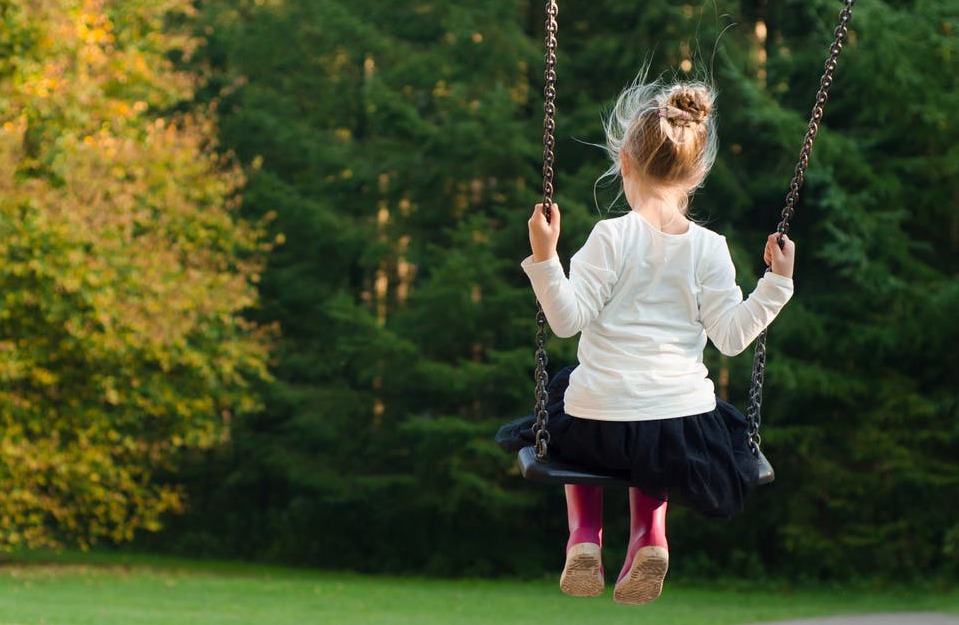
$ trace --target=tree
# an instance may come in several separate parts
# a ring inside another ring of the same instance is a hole
[[[955,126],[939,114],[955,105],[956,11],[949,3],[932,2],[907,10],[892,3],[858,4],[791,233],[800,247],[796,297],[772,328],[764,441],[778,469],[777,483],[756,500],[763,509],[750,531],[757,557],[753,564],[785,574],[829,578],[897,571],[898,576],[955,567],[955,525],[944,516],[940,501],[959,483],[959,470],[953,460],[957,403],[953,384],[942,377],[955,368],[954,356],[931,346],[953,335],[954,325],[945,321],[956,300],[955,262],[930,250],[955,250],[955,215],[953,183],[945,172],[955,171]],[[761,15],[765,42],[762,68],[751,48],[734,50],[724,69],[723,115],[725,148],[710,190],[732,210],[733,236],[762,237],[755,223],[770,223],[770,209],[782,206],[785,187],[813,99],[838,7],[827,3],[769,4]],[[943,71],[930,76],[925,66],[943,66]],[[711,532],[699,544],[710,544]]]
[[[949,321],[957,304],[956,167],[959,130],[954,117],[943,113],[959,104],[956,90],[959,14],[951,3],[933,2],[907,7],[891,2],[857,7],[855,39],[834,108],[837,136],[827,136],[812,193],[821,212],[808,236],[819,243],[811,258],[825,270],[809,289],[802,322],[791,330],[790,371],[781,372],[798,393],[818,395],[811,415],[787,408],[783,443],[809,452],[793,459],[804,484],[794,487],[807,501],[804,512],[782,505],[790,519],[780,531],[794,564],[826,576],[903,568],[919,575],[922,571],[955,569],[957,528],[940,503],[959,488],[959,468],[955,461],[959,405],[952,373],[958,364],[955,353],[937,346],[956,341],[956,325]],[[813,545],[830,536],[838,548],[834,554]],[[829,486],[812,490],[811,484],[823,480]]]
[[[157,473],[171,468],[184,449],[210,447],[228,436],[230,420],[258,405],[249,383],[265,376],[267,334],[241,316],[258,301],[254,286],[265,251],[258,228],[234,216],[243,175],[229,159],[216,153],[212,111],[174,112],[175,107],[191,98],[198,78],[175,68],[172,58],[193,53],[197,40],[170,24],[191,18],[192,4],[186,1],[47,0],[29,3],[0,3],[1,32],[0,171],[0,359],[0,479],[5,485],[0,501],[0,548],[129,541],[137,530],[157,530],[165,513],[182,509],[183,492],[156,480]]]
[[[222,100],[223,143],[253,167],[243,209],[253,216],[276,211],[275,232],[284,238],[263,275],[261,320],[278,322],[284,330],[264,411],[239,423],[235,443],[209,462],[223,471],[231,489],[216,489],[197,516],[232,528],[232,533],[181,538],[250,555],[272,554],[332,566],[370,567],[369,553],[378,553],[377,566],[400,568],[415,562],[438,571],[472,559],[476,570],[498,568],[475,559],[475,542],[454,539],[465,510],[500,534],[507,526],[490,521],[532,504],[504,488],[510,461],[491,440],[497,424],[528,405],[533,301],[519,271],[515,250],[525,247],[525,214],[535,197],[526,180],[538,176],[538,112],[531,113],[528,76],[536,51],[519,25],[526,17],[513,0],[467,4],[310,1],[280,6],[237,2],[210,3],[207,14],[212,33],[206,54],[220,79],[210,91]],[[403,519],[407,538],[400,544],[389,537],[398,517]],[[438,535],[449,541],[449,551],[428,547]],[[226,503],[255,501],[255,510]],[[197,473],[209,475],[211,464],[203,464]],[[510,528],[523,521],[513,514]]]
[[[535,572],[559,566],[564,521],[560,491],[526,486],[489,440],[499,421],[528,409],[532,363],[532,297],[517,264],[527,248],[524,222],[539,193],[541,3],[524,2],[446,3],[312,0],[296,3],[221,0],[209,5],[210,45],[203,51],[217,79],[204,95],[221,101],[223,146],[238,153],[251,178],[243,208],[252,219],[276,210],[273,234],[286,239],[264,272],[261,323],[279,321],[284,329],[263,411],[238,421],[234,439],[200,464],[190,486],[204,486],[189,527],[163,536],[185,548],[367,570],[405,569],[438,573]],[[679,572],[832,577],[951,569],[959,533],[942,504],[957,482],[954,355],[938,346],[955,342],[955,131],[956,3],[859,2],[791,234],[800,246],[796,296],[771,329],[763,445],[777,468],[777,482],[757,493],[747,514],[727,525],[708,525],[677,508],[671,514],[672,540]],[[557,198],[565,210],[561,256],[568,260],[616,191],[592,185],[602,169],[600,114],[646,64],[650,76],[707,77],[719,88],[721,149],[707,186],[693,198],[693,217],[728,236],[744,291],[756,284],[764,238],[776,225],[840,6],[833,0],[702,4],[657,0],[636,7],[616,0],[564,4],[560,18]],[[709,365],[732,402],[744,404],[751,358],[724,359],[709,351]],[[553,367],[574,359],[574,342],[549,340]],[[606,538],[612,552],[626,548],[612,524]]]

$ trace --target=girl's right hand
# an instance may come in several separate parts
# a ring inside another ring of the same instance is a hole
[[[533,262],[541,262],[549,259],[557,254],[557,246],[560,234],[560,223],[561,219],[558,205],[554,203],[551,209],[551,218],[548,222],[542,210],[543,204],[539,203],[535,206],[533,214],[528,222],[529,236],[532,252]]]
[[[786,234],[782,234],[783,246],[781,249],[778,242],[780,234],[774,233],[768,237],[766,246],[764,252],[764,258],[767,266],[771,267],[772,272],[787,278],[792,278],[793,274],[795,255],[795,244]]]

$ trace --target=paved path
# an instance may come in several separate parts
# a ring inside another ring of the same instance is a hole
[[[897,613],[893,614],[862,615],[856,616],[780,621],[765,625],[959,625],[959,617],[938,613]]]

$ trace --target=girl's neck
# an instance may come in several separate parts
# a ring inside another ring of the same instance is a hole
[[[651,225],[662,232],[669,234],[683,234],[689,230],[689,220],[681,209],[682,203],[682,196],[667,194],[639,193],[627,194],[627,200],[632,210],[638,213]]]

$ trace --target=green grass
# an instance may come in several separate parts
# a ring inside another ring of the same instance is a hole
[[[574,599],[562,596],[554,580],[533,581],[441,580],[367,576],[243,565],[123,556],[72,555],[55,557],[20,557],[0,564],[0,625],[298,625],[315,624],[344,625],[507,625],[578,624],[737,625],[760,621],[828,615],[904,611],[933,611],[959,614],[959,592],[900,590],[892,592],[834,589],[792,591],[756,590],[749,586],[692,587],[670,579],[660,600],[641,608],[614,605],[609,589],[602,598]]]

